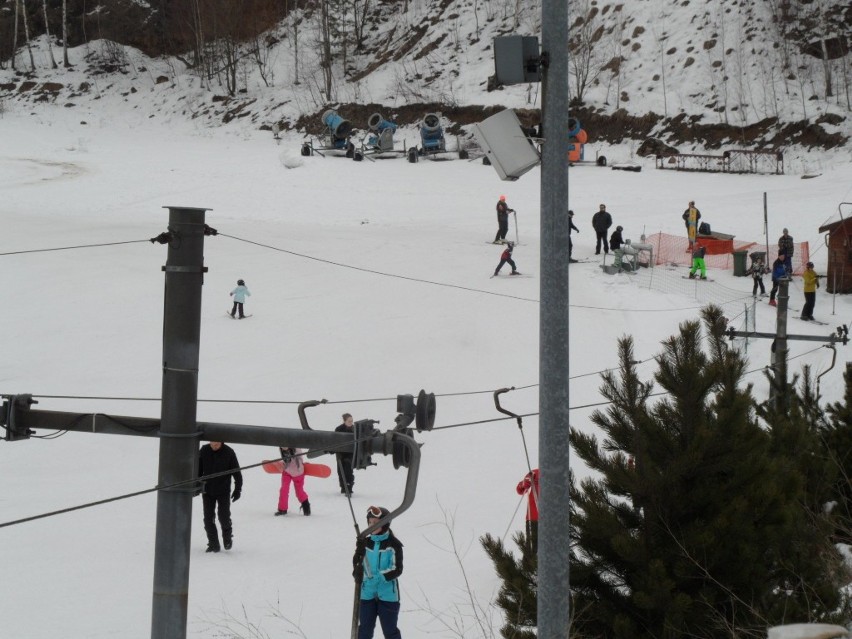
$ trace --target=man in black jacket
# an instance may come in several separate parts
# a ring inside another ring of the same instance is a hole
[[[243,481],[235,451],[221,442],[212,442],[201,447],[199,454],[198,476],[202,481],[202,495],[204,518],[204,525],[208,540],[207,552],[219,552],[220,548],[217,529],[215,523],[215,517],[218,508],[218,517],[222,530],[223,545],[226,550],[232,548],[232,524],[230,514],[230,500],[236,501],[240,498]],[[204,479],[204,475],[216,475],[233,469],[232,473]],[[232,494],[230,488],[232,475],[234,479],[234,489]]]
[[[604,253],[608,254],[609,250],[609,246],[607,238],[607,232],[612,223],[612,218],[609,212],[607,212],[605,204],[600,204],[598,212],[593,215],[592,224],[596,234],[596,255],[600,254],[601,244],[603,244]]]
[[[573,210],[568,209],[569,223],[569,263],[576,263],[578,260],[573,259],[572,255],[573,251],[573,243],[571,239],[571,232],[573,231],[580,232],[578,227],[574,224],[573,220],[574,214]]]

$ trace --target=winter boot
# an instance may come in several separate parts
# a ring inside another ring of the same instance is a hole
[[[509,274],[512,275],[520,275],[520,272],[518,271],[513,271]]]
[[[206,551],[208,553],[212,553],[210,552],[216,553],[220,552],[220,547],[218,544],[208,543],[208,545]]]
[[[771,300],[767,303],[772,306],[777,306],[777,304],[775,300]]]
[[[699,279],[703,280],[707,280],[707,277],[702,275]]]
[[[310,503],[308,499],[307,499],[300,503],[301,504],[300,508],[305,516],[310,516],[311,514],[311,507]]]
[[[689,273],[688,278],[691,279],[695,279],[695,274],[693,273]]]
[[[232,547],[232,538],[228,538],[223,541],[223,546],[225,550],[230,550]]]
[[[287,510],[280,510],[279,508],[275,514],[275,516],[282,516],[287,514]]]

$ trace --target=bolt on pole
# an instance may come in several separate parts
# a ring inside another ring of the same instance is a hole
[[[567,637],[570,620],[569,541],[569,390],[569,225],[566,209],[569,201],[568,176],[568,39],[567,0],[542,0],[543,101],[542,112],[543,146],[541,168],[540,346],[539,350],[540,412],[539,459],[541,491],[538,554],[537,635],[544,638]]]
[[[167,207],[169,211],[169,242],[165,276],[163,339],[163,366],[158,485],[169,485],[192,479],[197,475],[198,437],[196,416],[203,272],[203,253],[206,209],[174,207]],[[187,621],[193,487],[186,485],[157,492],[156,536],[151,633],[152,639],[185,639]]]

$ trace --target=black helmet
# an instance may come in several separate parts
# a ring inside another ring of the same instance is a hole
[[[623,227],[621,226],[617,226],[616,230],[618,231],[622,231],[623,229]]]
[[[237,283],[237,284],[241,286],[245,285],[245,283],[243,279],[239,279]]]
[[[371,506],[367,510],[367,520],[369,524],[369,518],[377,518],[381,519],[386,517],[390,514],[389,510],[383,507]],[[375,533],[382,534],[388,530],[390,522],[386,521],[381,528],[376,530]]]
[[[568,215],[571,216],[575,215],[574,214],[573,210],[568,209],[570,210],[568,210]]]

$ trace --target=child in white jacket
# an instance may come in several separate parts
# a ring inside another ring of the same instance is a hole
[[[300,507],[304,515],[309,516],[311,511],[308,495],[303,488],[305,477],[304,470],[303,449],[289,448],[280,448],[281,456],[284,464],[279,495],[278,508],[275,516],[286,515],[288,510],[290,484],[294,484],[296,496],[301,505]]]
[[[230,295],[234,298],[233,306],[230,314],[234,318],[238,310],[240,319],[245,318],[244,309],[245,297],[252,295],[245,284],[244,280],[239,279],[236,288],[231,291]]]

